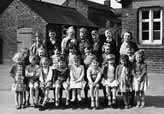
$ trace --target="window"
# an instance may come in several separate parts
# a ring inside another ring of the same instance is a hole
[[[155,8],[141,8],[139,11],[139,38],[140,44],[162,44],[162,28],[163,30],[162,23],[162,14],[163,12],[161,8],[157,7]]]

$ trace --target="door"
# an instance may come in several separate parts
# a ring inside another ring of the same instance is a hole
[[[17,51],[19,51],[23,48],[30,48],[30,47],[32,44],[33,30],[33,28],[20,28],[22,29],[18,29],[17,32]]]

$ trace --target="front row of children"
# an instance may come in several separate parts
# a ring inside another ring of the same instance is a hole
[[[130,103],[130,95],[133,90],[136,93],[137,107],[142,107],[145,105],[144,94],[145,89],[146,91],[147,81],[147,67],[144,61],[144,52],[140,50],[135,53],[135,62],[132,66],[127,55],[121,55],[120,60],[120,65],[116,66],[115,63],[115,55],[111,54],[107,55],[107,61],[100,69],[99,63],[96,57],[93,57],[90,64],[87,69],[80,63],[80,57],[75,55],[72,59],[72,65],[67,66],[63,58],[59,59],[56,66],[50,66],[50,62],[48,58],[42,57],[40,61],[40,65],[37,65],[37,56],[29,56],[30,65],[25,67],[24,59],[24,55],[20,52],[16,53],[12,60],[16,63],[12,67],[10,73],[13,78],[15,83],[12,85],[12,89],[16,92],[15,96],[16,104],[17,109],[24,108],[25,105],[29,104],[29,101],[32,101],[31,105],[37,106],[40,104],[43,108],[49,100],[49,92],[50,88],[54,88],[55,104],[57,106],[59,106],[61,88],[65,89],[66,97],[66,105],[69,105],[69,101],[74,102],[77,94],[77,100],[80,101],[82,100],[81,94],[81,90],[85,88],[85,86],[89,86],[90,90],[89,90],[91,101],[91,107],[99,108],[99,89],[100,85],[104,86],[106,90],[108,101],[109,106],[116,103],[116,98],[117,92],[121,92],[123,99],[125,108],[129,108],[131,104]],[[26,91],[30,91],[30,96],[31,100],[27,100],[23,96],[25,95]],[[72,97],[70,101],[70,89]]]

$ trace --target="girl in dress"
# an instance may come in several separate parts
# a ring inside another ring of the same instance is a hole
[[[145,62],[144,61],[144,51],[142,50],[140,50],[135,53],[135,58],[136,62],[134,64],[133,71],[132,69],[133,79],[133,89],[134,89],[136,93],[136,97],[137,103],[136,107],[140,107],[138,106],[144,107],[145,103],[145,96],[144,91],[145,91],[147,86],[148,86],[147,68],[147,66]]]
[[[52,66],[54,70],[55,69],[58,67],[58,62],[61,58],[61,51],[57,48],[54,50],[54,54],[50,57],[52,62]]]
[[[68,79],[69,75],[68,77],[69,73],[68,68],[67,69],[66,64],[63,58],[61,58],[58,62],[58,66],[55,70],[54,68],[54,74],[53,81],[54,85],[53,86],[55,89],[55,105],[58,106],[59,106],[59,101],[60,93],[62,86],[64,87],[66,94],[66,105],[69,105],[69,77]]]
[[[69,53],[67,59],[69,69],[73,64],[74,57],[77,56],[77,51],[75,47],[70,47],[69,49]]]
[[[116,71],[116,78],[118,79],[119,83],[119,89],[123,96],[123,99],[125,107],[126,108],[132,107],[130,106],[129,97],[129,92],[131,92],[132,88],[132,77],[131,73],[132,69],[131,67],[132,67],[130,63],[129,64],[128,56],[126,55],[121,55],[120,60],[120,62],[121,64],[117,66]]]
[[[84,76],[84,66],[80,64],[80,60],[79,56],[75,56],[73,62],[73,64],[70,69],[70,89],[72,89],[72,97],[71,101],[74,102],[76,97],[75,98],[75,93],[77,89],[77,97],[78,101],[81,101],[82,100],[81,95],[81,89],[84,89],[85,85]]]
[[[42,93],[42,98],[44,97],[42,105],[43,108],[49,99],[48,97],[49,93],[49,89],[52,85],[52,79],[53,71],[52,67],[49,66],[49,62],[50,63],[48,58],[44,57],[42,59],[41,57],[40,64],[41,66],[39,70],[39,76],[40,86]]]
[[[99,66],[99,64],[97,60],[97,58],[93,58],[91,64],[87,70],[87,76],[88,82],[90,89],[91,102],[91,106],[92,108],[96,106],[97,109],[99,106],[99,85],[101,78],[101,70]]]
[[[115,76],[115,71],[116,67],[115,62],[115,55],[111,54],[107,56],[107,60],[108,60],[107,66],[104,66],[103,69],[103,73],[102,84],[106,87],[106,91],[108,98],[108,106],[111,106],[111,103],[113,106],[116,102],[116,91],[118,84],[118,82]]]
[[[14,79],[14,84],[12,86],[12,90],[15,91],[15,97],[16,107],[17,109],[24,108],[23,99],[23,94],[25,90],[25,83],[24,85],[25,77],[25,66],[24,61],[23,54],[19,52],[18,52],[14,55],[13,60],[15,63],[11,68],[10,72],[10,76]]]
[[[37,56],[35,55],[33,55],[29,57],[29,60],[31,64],[26,67],[26,72],[25,70],[26,77],[28,81],[28,86],[30,89],[30,96],[32,99],[32,105],[37,106],[38,104],[39,90],[39,71],[38,73],[39,69],[39,65],[37,65]],[[29,98],[29,100],[28,103],[30,100]]]

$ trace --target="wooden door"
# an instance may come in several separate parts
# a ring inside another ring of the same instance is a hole
[[[17,51],[19,51],[23,48],[30,48],[30,47],[32,44],[33,30],[33,28],[20,28],[22,29],[18,29],[17,32]]]

